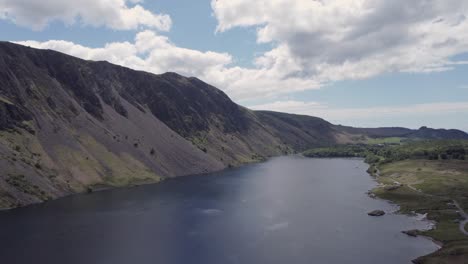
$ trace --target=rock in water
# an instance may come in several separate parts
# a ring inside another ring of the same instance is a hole
[[[375,210],[373,211],[368,213],[369,216],[381,216],[385,215],[385,212],[381,210]]]

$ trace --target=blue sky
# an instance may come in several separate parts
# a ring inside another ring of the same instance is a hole
[[[149,1],[111,0],[83,1],[83,5],[52,0],[44,1],[39,9],[34,0],[1,0],[0,5],[0,28],[2,39],[40,48],[51,48],[86,59],[99,60],[103,59],[132,68],[158,73],[173,71],[198,77],[222,89],[238,103],[256,109],[265,109],[320,116],[334,123],[365,127],[388,126],[405,126],[415,128],[422,126],[468,129],[468,36],[467,5],[461,1],[452,1],[453,6],[440,9],[439,0],[433,0],[421,7],[422,0],[410,3],[400,0],[404,9],[394,10],[383,1],[377,0],[371,5],[361,1],[332,0],[319,5],[308,0],[272,1],[219,0],[215,1],[163,0]]]
[[[163,33],[179,46],[202,51],[207,51],[228,52],[234,56],[237,65],[246,66],[252,66],[252,60],[255,54],[267,51],[272,46],[266,44],[260,45],[256,43],[256,28],[242,29],[237,28],[223,33],[216,33],[217,21],[212,12],[210,0],[202,0],[198,1],[188,0],[158,0],[154,1],[147,1],[143,3],[144,8],[156,13],[160,13],[169,14],[173,23],[170,31]],[[31,30],[30,28],[18,26],[14,23],[8,20],[0,20],[0,27],[4,33],[5,40],[30,40],[45,41],[53,39],[56,40],[66,40],[86,46],[95,48],[100,47],[109,42],[126,41],[130,41],[134,38],[136,30],[121,31],[99,27],[92,27],[80,25],[67,26],[63,22],[57,21],[52,23],[42,30]]]

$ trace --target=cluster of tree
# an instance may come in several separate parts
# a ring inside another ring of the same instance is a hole
[[[452,159],[461,160],[465,160],[468,153],[468,141],[464,140],[427,140],[423,141],[416,141],[406,142],[400,145],[384,145],[380,144],[376,145],[366,145],[362,144],[354,145],[340,145],[324,148],[311,149],[303,153],[306,157],[361,157],[365,158],[367,163],[371,164],[381,162],[387,162],[398,161],[408,159],[448,160]]]
[[[389,159],[391,155],[391,159],[404,159],[403,155],[399,154],[397,155],[391,151],[386,150],[388,146],[378,145],[365,145],[360,144],[356,145],[339,145],[330,147],[313,149],[307,151],[303,153],[304,156],[311,157],[325,158],[336,157],[358,157],[365,158],[366,162],[370,164],[379,162],[385,159]]]
[[[324,158],[329,157],[366,157],[371,150],[371,146],[359,145],[339,145],[335,146],[323,148],[310,149],[302,154],[308,157],[320,157]]]

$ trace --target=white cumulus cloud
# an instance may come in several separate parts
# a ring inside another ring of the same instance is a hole
[[[281,65],[283,71],[290,77],[305,79],[313,79],[316,83],[323,84],[331,81],[368,78],[387,72],[429,72],[450,70],[457,64],[467,63],[450,61],[453,56],[468,51],[468,1],[464,0],[352,0],[226,0],[212,0],[211,4],[218,23],[217,30],[221,32],[237,27],[257,27],[257,42],[275,44],[276,48],[259,60],[262,66]]]
[[[164,31],[168,31],[171,26],[171,20],[170,16],[163,14],[156,14],[144,8],[137,3],[142,1],[128,0],[81,0],[77,1],[55,0],[0,0],[0,19],[7,19],[19,25],[31,28],[35,30],[41,30],[53,21],[61,21],[69,25],[78,23],[81,24],[95,26],[103,26],[117,30],[124,30],[137,29],[140,27],[145,27]]]
[[[257,41],[271,44],[274,48],[255,57],[252,67],[239,67],[234,64],[235,60],[229,53],[202,51],[178,47],[166,37],[152,30],[145,30],[138,33],[133,41],[128,42],[108,43],[99,48],[90,48],[74,43],[59,40],[43,42],[25,41],[20,43],[36,47],[53,49],[86,59],[105,60],[135,69],[158,73],[169,71],[195,76],[224,90],[235,100],[243,102],[253,99],[266,98],[270,101],[275,100],[283,95],[305,90],[318,89],[334,81],[367,78],[390,72],[404,72],[421,73],[446,71],[468,62],[453,60],[454,55],[468,52],[468,1],[464,0],[357,0],[353,1],[345,0],[213,0],[211,3],[214,15],[218,21],[217,31],[222,32],[237,27],[255,27],[257,31]],[[132,0],[85,0],[74,3],[58,0],[47,0],[44,7],[31,0],[0,0],[0,17],[27,21],[40,26],[55,19],[60,19],[70,23],[78,22],[120,28],[151,27],[150,21],[161,21],[159,29],[170,29],[170,19],[153,20],[143,15],[117,15],[136,9],[149,13]],[[90,5],[91,11],[84,11],[82,1]],[[162,16],[150,13],[150,16]]]
[[[279,52],[284,52],[280,49],[274,50],[258,58],[256,62],[257,68],[243,68],[232,65],[233,59],[230,54],[210,51],[205,52],[179,47],[170,41],[166,36],[160,35],[153,31],[146,30],[136,34],[134,42],[118,42],[108,43],[99,48],[90,48],[72,42],[60,40],[51,40],[43,42],[33,41],[17,41],[16,43],[36,48],[56,50],[74,56],[88,60],[106,60],[112,63],[157,74],[169,71],[189,76],[195,76],[226,91],[234,99],[239,100],[262,97],[268,97],[272,98],[280,94],[320,87],[319,83],[310,79],[292,76],[287,76],[288,72],[284,72],[284,68],[295,68],[289,60],[270,61],[270,57]]]
[[[142,70],[154,73],[163,73],[169,71],[177,72],[184,75],[195,76],[206,76],[213,72],[220,72],[224,67],[232,62],[232,57],[226,53],[219,53],[210,51],[204,52],[179,47],[173,44],[167,37],[159,35],[153,31],[146,30],[141,32],[137,33],[134,42],[118,42],[108,43],[100,48],[92,48],[83,46],[72,42],[60,40],[52,40],[43,42],[33,41],[17,41],[16,43],[40,49],[50,49],[58,51],[87,60],[105,60],[112,63],[128,67],[133,69]]]

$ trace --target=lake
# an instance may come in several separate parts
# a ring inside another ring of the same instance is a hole
[[[71,196],[54,201],[0,213],[0,262],[5,263],[36,263],[157,264],[223,264],[227,263],[284,264],[336,263],[383,264],[410,263],[413,258],[435,251],[438,247],[428,239],[407,237],[402,230],[427,227],[429,223],[405,216],[391,213],[398,208],[388,202],[368,197],[365,193],[377,184],[366,172],[367,166],[361,159],[312,159],[296,156],[276,157],[264,163],[249,165],[212,174],[178,178],[157,184]],[[390,213],[382,217],[369,217],[366,212],[380,208]]]

